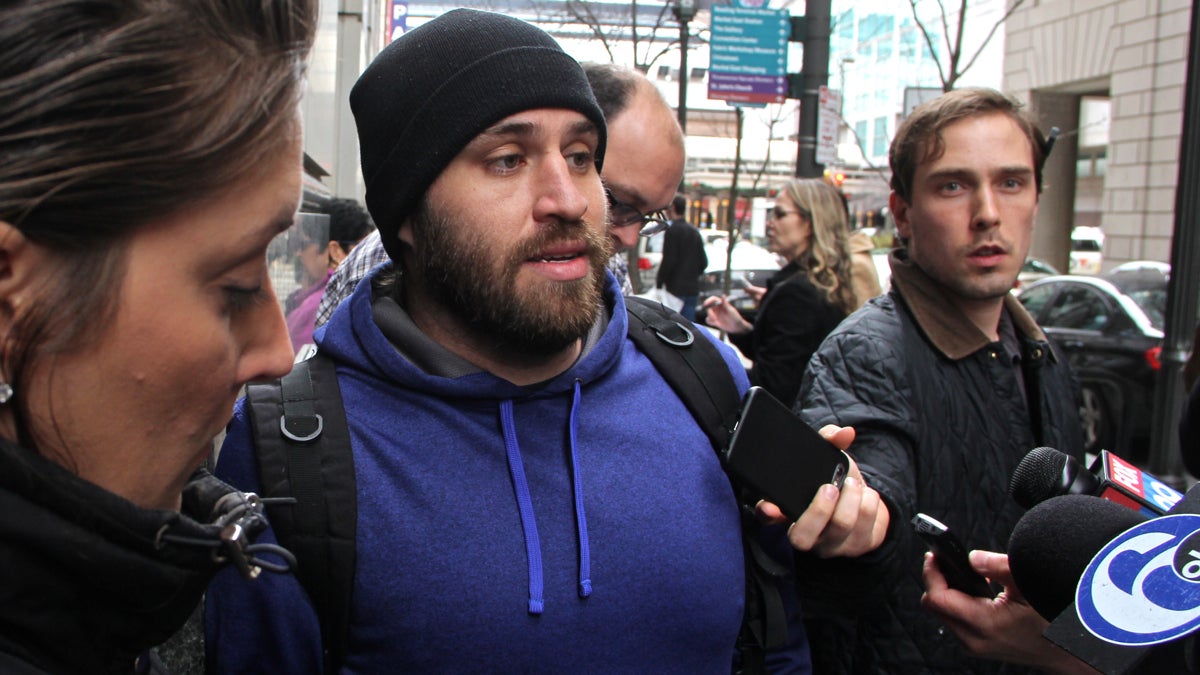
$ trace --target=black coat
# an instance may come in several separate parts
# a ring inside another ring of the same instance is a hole
[[[699,278],[706,270],[708,261],[703,240],[699,232],[684,219],[675,219],[664,234],[663,254],[656,278],[656,287],[664,287],[672,294],[679,297],[697,296],[699,291]]]
[[[767,283],[767,290],[755,318],[753,332],[730,336],[730,340],[754,363],[749,373],[752,384],[761,386],[789,406],[795,401],[804,371],[811,357],[825,338],[847,315],[825,300],[823,295],[801,271],[794,261],[775,274]]]
[[[810,556],[798,556],[801,590],[817,673],[971,673],[1024,672],[1020,668],[968,657],[952,633],[920,606],[923,545],[912,533],[908,521],[921,511],[946,523],[968,547],[1003,552],[1022,510],[1006,492],[1015,465],[1034,447],[1047,444],[1082,460],[1082,435],[1078,412],[1078,387],[1068,366],[1014,298],[1004,300],[1021,345],[1028,406],[1022,397],[1016,372],[1000,342],[992,342],[951,305],[943,290],[914,266],[893,254],[893,290],[862,307],[833,332],[809,364],[797,409],[814,428],[829,423],[856,427],[857,438],[850,450],[869,484],[881,493],[890,512],[890,526],[883,547],[861,558],[819,561]]]
[[[130,673],[144,651],[165,641],[184,623],[198,603],[211,575],[221,566],[214,558],[222,527],[202,524],[179,512],[142,509],[31,452],[0,439],[0,673]],[[185,492],[184,509],[209,519],[215,499],[233,490],[208,475]],[[172,535],[185,538],[189,543],[174,543]],[[250,529],[265,530],[265,521]]]

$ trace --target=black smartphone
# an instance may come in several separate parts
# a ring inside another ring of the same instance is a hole
[[[795,520],[807,509],[820,487],[828,483],[841,487],[849,468],[849,457],[822,437],[775,397],[761,387],[751,387],[744,399],[738,421],[725,454],[727,468],[754,496],[775,503],[789,519]]]
[[[995,594],[986,579],[972,568],[969,562],[968,551],[947,526],[934,518],[922,513],[917,513],[911,521],[912,526],[917,535],[924,541],[935,556],[935,561],[950,587],[976,597],[994,598]]]

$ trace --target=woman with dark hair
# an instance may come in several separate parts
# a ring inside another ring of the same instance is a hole
[[[769,249],[787,260],[787,265],[769,280],[753,325],[719,295],[705,301],[707,323],[728,333],[730,339],[754,364],[749,373],[752,384],[762,386],[790,407],[796,398],[807,363],[825,337],[851,312],[858,306],[852,286],[846,211],[840,193],[821,179],[794,179],[780,192],[773,209],[768,212],[767,235]]]
[[[375,229],[369,213],[357,200],[334,198],[325,203],[322,208],[327,218],[326,226],[309,232],[300,227],[302,239],[296,262],[302,286],[289,295],[284,304],[288,330],[294,349],[298,351],[305,345],[311,343],[318,308],[325,285],[339,265],[362,240]]]
[[[316,21],[315,0],[8,0],[0,9],[0,436],[0,672],[132,672],[139,655],[174,632],[194,608],[216,567],[231,560],[248,575],[286,564],[248,541],[264,525],[254,496],[237,493],[201,470],[244,382],[286,374],[292,355],[281,312],[267,276],[266,248],[273,237],[291,224],[301,193],[301,128],[298,105]]]

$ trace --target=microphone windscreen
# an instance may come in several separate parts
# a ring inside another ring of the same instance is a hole
[[[1017,588],[1035,610],[1048,620],[1052,620],[1073,602],[1079,579],[1095,554],[1120,533],[1147,519],[1143,514],[1112,502],[1088,495],[1066,495],[1048,499],[1030,509],[1015,526],[1008,545],[1010,569]]]
[[[1055,449],[1047,447],[1038,447],[1028,452],[1015,469],[1010,480],[1009,493],[1020,506],[1028,509],[1060,493],[1063,471],[1069,456]]]

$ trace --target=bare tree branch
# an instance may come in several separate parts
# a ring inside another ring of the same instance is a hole
[[[960,74],[968,71],[993,37],[1001,25],[1003,25],[1007,20],[1024,2],[1024,0],[1016,0],[1007,10],[1001,19],[994,24],[978,49],[965,66],[961,68]]]
[[[952,37],[949,22],[949,17],[943,0],[937,0],[944,40],[947,50],[945,67],[935,51],[933,37],[918,12],[917,7],[919,0],[909,0],[911,13],[929,49],[937,68],[944,93],[952,90],[957,82],[975,63],[996,33],[1001,25],[1023,4],[1025,0],[1016,0],[1005,11],[1002,17],[993,24],[986,36],[963,66],[963,48],[968,0],[960,0],[957,19],[957,28]]]
[[[943,72],[941,62],[936,56],[936,49],[931,36],[923,21],[919,18],[917,10],[917,0],[909,0],[911,11],[915,21],[924,38],[925,42],[929,49],[930,53],[933,58],[938,71],[939,78],[942,82],[944,92],[947,78]],[[943,24],[945,24],[945,17],[943,11]]]

